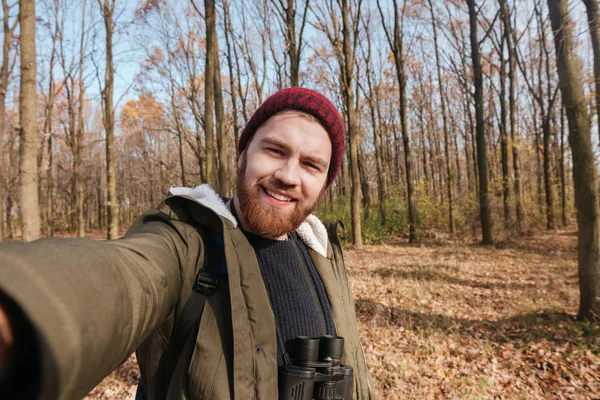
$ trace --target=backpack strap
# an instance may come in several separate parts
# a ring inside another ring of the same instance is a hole
[[[209,296],[213,294],[222,278],[226,278],[227,274],[224,251],[223,237],[215,231],[209,228],[203,228],[205,232],[201,232],[205,245],[205,261],[203,266],[196,277],[190,296],[177,316],[169,344],[167,349],[161,358],[156,372],[157,384],[156,399],[166,399],[172,381],[185,344],[189,339],[189,335],[197,336],[204,307]],[[192,357],[188,357],[185,361],[186,366],[185,372]],[[138,390],[142,383],[140,379]]]

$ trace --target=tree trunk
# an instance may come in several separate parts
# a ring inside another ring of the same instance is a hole
[[[565,143],[564,139],[565,133],[565,124],[566,122],[564,118],[564,107],[561,103],[560,120],[560,161],[559,159],[560,164],[559,169],[561,185],[561,212],[562,226],[563,228],[567,226],[566,203],[567,203],[565,162],[564,156],[565,152]]]
[[[343,62],[340,66],[342,70],[342,80],[343,96],[346,104],[348,133],[349,137],[350,167],[350,172],[352,181],[351,200],[351,210],[352,232],[353,244],[358,247],[362,247],[361,210],[361,195],[360,178],[358,162],[359,144],[358,136],[357,117],[355,107],[355,98],[353,86],[354,53],[352,50],[352,33],[350,25],[349,17],[350,9],[348,0],[341,0],[341,7],[343,27]]]
[[[38,185],[39,181],[37,161],[38,145],[37,116],[36,111],[37,101],[36,86],[35,1],[19,0],[20,10],[19,17],[20,21],[21,71],[20,116],[20,158],[19,167],[21,222],[23,241],[31,241],[40,238],[41,224],[38,191]]]
[[[598,10],[599,9],[598,0],[582,0],[586,7],[591,38],[594,57],[594,70],[596,102],[596,107],[598,119],[600,120],[600,24],[599,20],[600,16]],[[598,125],[598,134],[600,138],[600,123]]]
[[[215,24],[213,24],[215,31],[211,38],[215,41],[211,47],[211,55],[214,61],[214,89],[215,111],[216,130],[219,162],[219,194],[226,197],[231,195],[229,176],[229,158],[227,148],[227,134],[224,128],[224,109],[219,57],[219,51]]]
[[[543,139],[543,169],[546,204],[547,230],[551,230],[555,229],[554,218],[554,205],[552,189],[552,184],[550,160],[550,139],[551,133],[550,120],[548,116],[545,116],[542,121]]]
[[[118,239],[119,227],[119,214],[117,194],[117,181],[114,150],[114,117],[113,96],[114,76],[112,39],[114,30],[114,20],[115,0],[98,0],[103,16],[106,34],[106,59],[105,86],[102,92],[103,105],[104,107],[103,114],[104,124],[106,135],[106,156],[107,188],[108,194],[107,198],[108,240]]]
[[[215,10],[215,4],[214,0],[204,0],[205,10],[206,36],[206,40],[207,46],[206,50],[205,71],[205,90],[204,121],[206,156],[206,175],[207,183],[215,188],[217,181],[217,177],[215,169],[216,165],[215,160],[215,142],[213,129],[214,121],[214,93],[215,59],[211,56],[212,52],[212,47],[216,41]]]
[[[450,157],[450,145],[448,121],[444,91],[443,79],[442,79],[438,45],[437,30],[432,1],[428,0],[429,10],[430,10],[432,27],[433,33],[438,85],[443,122],[445,155],[447,180],[446,185],[448,200],[449,222],[449,228],[451,234],[455,232],[453,201],[452,184],[453,179],[452,175]]]
[[[281,7],[280,12],[284,19],[285,30],[284,28],[286,50],[290,65],[289,68],[290,85],[293,87],[299,86],[299,75],[301,55],[303,44],[302,38],[306,20],[307,13],[310,1],[306,0],[302,16],[302,20],[298,40],[296,37],[296,0],[287,0],[284,7],[284,1],[273,1],[274,4]]]
[[[382,147],[380,144],[380,118],[378,119],[380,108],[375,106],[375,101],[380,99],[376,98],[373,90],[371,78],[372,72],[370,68],[371,60],[371,40],[368,31],[367,33],[367,39],[368,53],[365,65],[368,90],[367,102],[368,102],[371,119],[371,124],[373,132],[373,143],[378,185],[378,204],[380,215],[381,225],[385,226],[387,222],[385,203],[386,184],[382,159]]]
[[[499,99],[500,105],[500,123],[499,127],[500,135],[501,153],[502,175],[503,208],[504,212],[504,227],[508,229],[510,226],[511,221],[510,208],[510,184],[509,159],[508,142],[507,121],[506,98],[506,63],[504,55],[504,46],[506,43],[506,33],[502,38],[499,55],[500,57],[500,85],[501,87]]]
[[[18,20],[17,18],[11,26],[9,19],[9,14],[10,8],[6,0],[2,0],[3,16],[3,40],[2,63],[0,67],[0,146],[4,145],[6,107],[6,98],[9,81],[10,49],[14,31]],[[4,239],[4,204],[6,196],[6,190],[5,185],[6,175],[4,169],[4,154],[2,151],[0,154],[0,243]]]
[[[237,95],[233,70],[233,66],[232,53],[229,35],[231,27],[230,26],[229,6],[227,0],[223,0],[224,16],[224,22],[225,26],[224,31],[227,49],[227,61],[229,73],[229,79],[232,108],[233,125],[234,133],[234,148],[239,141],[240,129],[238,121],[237,99]]]
[[[473,64],[473,72],[475,91],[474,96],[476,112],[476,131],[477,155],[479,178],[479,192],[480,214],[482,233],[482,244],[487,245],[493,244],[492,231],[492,222],[490,206],[488,194],[488,176],[487,165],[486,144],[483,107],[483,86],[481,60],[478,35],[477,30],[477,16],[475,0],[467,0],[469,10],[470,30],[471,51]]]
[[[391,34],[385,26],[385,18],[379,0],[377,3],[387,38],[389,44],[393,54],[397,80],[399,85],[399,107],[401,127],[401,134],[402,138],[404,155],[406,195],[408,213],[409,231],[409,243],[416,243],[416,213],[413,196],[414,188],[413,189],[411,150],[408,131],[407,114],[406,85],[406,78],[404,62],[402,29],[403,23],[404,11],[400,14],[398,2],[394,0],[393,5],[394,9],[393,30]]]
[[[76,167],[75,171],[76,193],[76,207],[77,217],[78,237],[85,237],[86,232],[84,212],[84,189],[82,169],[82,153],[85,127],[83,114],[84,98],[85,93],[83,76],[84,58],[85,30],[85,20],[86,0],[83,0],[82,4],[80,49],[79,56],[79,68],[78,87],[79,93],[78,114],[77,137],[75,151],[75,163]]]
[[[53,38],[53,45],[49,69],[49,77],[48,100],[46,108],[46,113],[44,127],[44,134],[48,136],[46,153],[48,158],[46,181],[46,202],[45,206],[46,234],[47,237],[52,237],[54,232],[53,203],[53,131],[53,122],[52,124],[55,96],[55,92],[53,74],[55,51],[55,38]]]
[[[580,305],[577,318],[581,320],[591,318],[600,314],[599,288],[600,284],[600,252],[599,246],[600,228],[598,216],[598,203],[596,187],[596,172],[591,140],[591,129],[589,117],[587,113],[584,93],[575,58],[571,23],[567,15],[567,0],[548,0],[549,14],[554,35],[559,81],[563,102],[568,120],[569,132],[569,141],[573,156],[573,175],[575,190],[575,204],[577,211],[578,237],[578,261],[580,296]]]
[[[509,106],[510,132],[514,178],[514,193],[515,197],[516,225],[517,229],[520,233],[526,225],[526,215],[523,205],[518,149],[516,141],[516,100],[515,96],[516,64],[516,52],[513,41],[513,35],[509,12],[506,0],[499,0],[501,8],[501,13],[504,29],[504,34],[508,49],[509,76]]]

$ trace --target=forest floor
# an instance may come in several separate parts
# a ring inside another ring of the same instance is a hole
[[[376,392],[384,399],[600,399],[600,327],[596,324],[575,322],[579,297],[577,283],[576,232],[558,231],[499,241],[492,247],[482,247],[472,242],[456,241],[441,237],[413,246],[400,237],[383,245],[364,246],[360,249],[349,248],[345,252],[354,292],[361,336]],[[134,356],[94,389],[87,399],[132,399],[139,376]]]

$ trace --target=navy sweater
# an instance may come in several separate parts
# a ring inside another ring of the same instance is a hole
[[[335,335],[335,328],[330,304],[321,279],[311,258],[306,247],[295,232],[290,233],[287,240],[274,240],[265,238],[249,232],[244,232],[255,251],[274,315],[278,333],[278,344],[277,361],[279,366],[284,364],[283,353],[281,347],[284,346],[289,354],[293,338],[297,336],[319,337],[325,335]]]

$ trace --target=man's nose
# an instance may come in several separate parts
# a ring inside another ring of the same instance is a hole
[[[275,172],[274,177],[279,180],[284,184],[288,186],[298,186],[300,183],[300,172],[299,165],[298,161],[292,158],[289,158],[281,165],[279,169]]]

